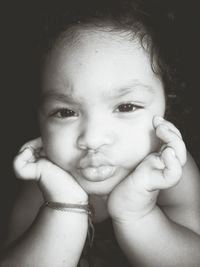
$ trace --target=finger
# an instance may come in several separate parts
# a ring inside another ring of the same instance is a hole
[[[176,185],[179,181],[181,177],[182,173],[182,168],[179,161],[175,155],[175,153],[173,149],[169,147],[167,147],[162,153],[161,158],[165,165],[165,167],[163,170],[163,175],[167,186],[172,186]]]
[[[28,147],[27,147],[19,153],[18,154],[16,157],[16,160],[20,162],[18,163],[22,165],[25,164],[29,162],[35,162],[36,159],[34,155],[33,150]]]
[[[165,189],[166,185],[165,181],[162,176],[162,172],[165,167],[165,165],[160,156],[161,155],[157,153],[153,153],[148,156],[143,161],[136,169],[134,173],[134,177],[136,172],[138,172],[139,173],[137,181],[137,183],[148,191],[151,192],[156,190]]]
[[[24,144],[19,151],[19,153],[23,151],[27,148],[28,148],[33,151],[33,155],[34,154],[36,158],[45,157],[45,153],[44,153],[42,141],[41,137],[39,137],[37,138],[32,140]]]
[[[162,139],[162,130],[165,130],[173,133],[171,136],[173,141],[173,134],[175,138],[177,136],[182,141],[182,136],[179,130],[170,122],[166,120],[159,116],[155,116],[153,120],[153,123],[157,133],[159,134],[160,129],[161,129],[161,136],[159,136],[160,139],[165,142],[164,146],[163,144],[160,150],[162,152],[166,147],[170,147],[174,148],[175,152],[177,153],[177,157],[178,157],[181,163],[181,165],[184,165],[186,161],[186,148],[184,142],[180,142],[179,142],[177,138],[177,142],[175,141],[176,139],[174,139],[174,143],[170,143],[171,139],[163,140]],[[159,130],[156,129],[158,129],[159,127]],[[174,147],[172,146],[175,145]],[[182,146],[182,150],[181,148]],[[168,136],[169,138],[169,135]],[[178,145],[179,144],[181,145]]]
[[[140,178],[139,182],[143,183],[143,185],[146,189],[147,191],[151,192],[157,190],[167,189],[177,184],[180,179],[182,173],[182,169],[180,163],[176,157],[174,152],[172,148],[167,148],[166,150],[162,152],[162,156],[160,153],[160,155],[155,153],[150,155],[145,159],[141,165],[140,171],[140,175],[142,170],[144,172],[142,175],[143,179]],[[151,171],[153,171],[153,175],[150,175]]]
[[[39,138],[34,139],[30,141],[29,141],[22,146],[19,151],[19,152],[23,151],[26,147],[28,147],[34,150],[36,150],[42,148],[42,141],[41,137],[37,137]]]
[[[25,179],[35,179],[36,174],[35,157],[32,150],[28,148],[26,148],[16,156],[13,162],[13,166],[15,173],[18,178]]]
[[[163,162],[160,157],[161,155],[161,153],[152,153],[146,157],[139,166],[140,167],[147,168],[144,166],[148,166],[148,168],[153,169],[157,169],[161,170],[165,168],[165,166]]]
[[[161,148],[161,152],[167,147],[171,147],[174,151],[176,155],[182,166],[186,163],[186,148],[185,144],[182,139],[180,139],[177,135],[177,134],[172,131],[164,124],[160,124],[156,129],[156,135],[161,139],[164,144]]]
[[[166,125],[169,129],[170,130],[176,134],[181,140],[182,138],[182,136],[180,131],[178,131],[180,130],[176,128],[174,124],[170,122],[159,116],[154,116],[153,120],[153,124],[155,128],[155,129],[161,124],[162,124]]]

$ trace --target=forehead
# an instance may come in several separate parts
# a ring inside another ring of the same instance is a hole
[[[42,83],[42,90],[45,91],[51,90],[72,93],[76,94],[81,92],[85,93],[86,88],[92,90],[91,93],[95,91],[100,92],[109,88],[117,88],[122,87],[129,83],[129,81],[136,81],[137,84],[142,83],[149,85],[150,87],[154,87],[154,85],[162,87],[160,79],[153,73],[148,53],[144,49],[137,38],[130,37],[127,33],[123,32],[117,33],[106,30],[88,29],[80,30],[74,35],[72,40],[70,40],[69,35],[64,36],[57,41],[55,46],[49,54],[46,60],[44,67]]]

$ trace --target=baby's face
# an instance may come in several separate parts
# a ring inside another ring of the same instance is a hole
[[[48,57],[44,68],[42,90],[42,104],[40,114],[40,121],[41,133],[46,154],[49,159],[72,175],[88,194],[108,195],[117,184],[121,181],[150,153],[158,148],[158,140],[154,132],[152,121],[154,115],[163,116],[165,111],[165,98],[162,83],[152,71],[149,58],[147,54],[136,41],[131,41],[111,33],[84,32],[74,45],[66,45],[64,41],[57,45]]]

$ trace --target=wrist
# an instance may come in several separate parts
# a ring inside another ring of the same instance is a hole
[[[60,211],[65,212],[84,213],[90,216],[92,216],[92,211],[89,204],[76,204],[61,202],[52,202],[46,201],[42,206],[42,208],[47,207],[51,209]]]
[[[45,193],[43,193],[44,204],[45,203],[67,203],[77,205],[87,205],[89,203],[89,199],[87,194],[86,193],[82,195],[76,196],[78,197],[74,196],[64,195],[65,196],[57,195],[53,196],[53,195]]]
[[[127,200],[125,195],[119,198],[113,198],[112,194],[110,199],[109,197],[108,204],[108,210],[109,214],[113,221],[125,222],[128,221],[137,220],[145,216],[150,212],[153,210],[156,205],[157,198],[159,193],[159,191],[154,191],[150,192],[144,189],[140,189],[134,188],[131,193],[131,198],[130,196]]]
[[[72,175],[66,171],[65,171],[53,163],[47,160],[40,160],[40,164],[38,164],[39,179],[37,180],[38,186],[43,195],[44,201],[55,202],[71,203],[76,204],[87,204],[88,202],[88,196],[81,186],[80,186]]]
[[[94,234],[94,227],[92,221],[92,219],[94,215],[94,210],[92,206],[89,203],[85,204],[77,204],[58,202],[49,202],[45,201],[41,207],[41,209],[48,208],[53,211],[55,211],[63,213],[68,213],[75,214],[86,215],[88,219],[88,239],[90,246],[93,242]]]
[[[153,205],[151,208],[150,205],[148,210],[147,208],[136,212],[132,212],[131,214],[127,214],[127,212],[124,216],[116,217],[112,218],[112,221],[115,226],[129,227],[130,225],[134,226],[133,225],[141,224],[141,222],[153,214],[159,207],[157,205]]]

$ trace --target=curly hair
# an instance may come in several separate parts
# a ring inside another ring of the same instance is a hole
[[[107,30],[117,33],[125,33],[131,38],[137,38],[141,43],[144,49],[146,49],[150,56],[152,69],[156,75],[158,75],[163,83],[166,97],[166,117],[176,123],[180,124],[180,113],[182,118],[190,111],[183,106],[184,93],[186,85],[181,78],[177,67],[179,64],[179,52],[176,41],[176,34],[174,24],[174,16],[170,9],[170,5],[157,0],[83,0],[61,0],[48,2],[48,8],[46,5],[42,14],[44,24],[40,33],[39,48],[40,58],[44,59],[59,38],[65,38],[71,41],[74,37],[78,29],[85,27],[95,27],[99,30]]]

